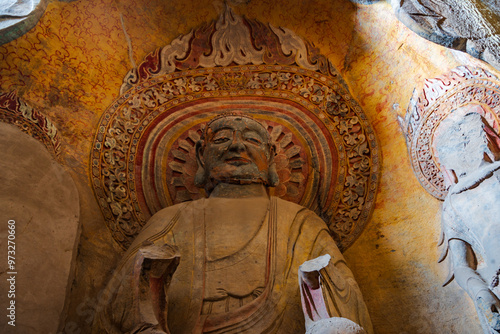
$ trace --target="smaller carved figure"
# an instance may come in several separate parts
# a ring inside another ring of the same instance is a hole
[[[500,333],[500,288],[499,284],[500,264],[500,187],[500,138],[481,115],[475,112],[467,113],[471,106],[465,106],[454,111],[444,120],[436,131],[434,141],[438,160],[451,185],[443,206],[442,220],[443,236],[447,246],[441,260],[449,254],[451,258],[452,274],[445,284],[449,283],[454,277],[459,285],[467,292],[474,302],[485,334]]]

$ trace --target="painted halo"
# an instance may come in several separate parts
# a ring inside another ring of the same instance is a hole
[[[405,119],[402,123],[402,127],[405,134],[412,167],[421,185],[433,196],[443,201],[448,193],[448,186],[436,156],[435,148],[433,144],[434,135],[439,128],[440,123],[459,108],[462,113],[466,106],[469,112],[476,112],[482,115],[494,130],[499,134],[500,98],[500,80],[488,71],[479,68],[460,66],[437,78],[425,81],[424,87],[420,93],[416,91],[410,102]]]
[[[123,248],[127,248],[151,216],[162,208],[204,196],[201,190],[194,186],[194,176],[197,168],[193,146],[200,137],[203,125],[217,114],[238,110],[251,115],[267,128],[277,147],[276,162],[280,183],[274,190],[274,195],[310,208],[324,219],[341,250],[345,250],[360,234],[372,212],[378,181],[379,156],[375,135],[364,113],[348,92],[346,84],[327,59],[291,32],[237,16],[228,7],[218,21],[203,26],[177,39],[167,46],[148,55],[143,63],[129,72],[122,87],[122,94],[102,115],[95,137],[91,157],[93,188],[108,226],[114,238]]]

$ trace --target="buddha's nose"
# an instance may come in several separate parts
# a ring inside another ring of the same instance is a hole
[[[242,136],[240,132],[235,132],[233,136],[233,139],[229,148],[229,150],[239,152],[244,151],[246,148]]]

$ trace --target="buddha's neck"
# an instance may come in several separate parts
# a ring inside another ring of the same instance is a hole
[[[246,185],[230,184],[221,183],[214,189],[206,203],[207,205],[204,212],[204,218],[206,242],[206,258],[210,261],[212,261],[231,256],[242,250],[247,244],[257,236],[258,232],[264,225],[267,226],[265,218],[266,218],[269,206],[269,198],[267,194],[266,189],[262,184],[250,184]],[[265,252],[267,248],[266,243],[267,238],[263,238],[265,242],[261,245],[260,249]]]
[[[266,189],[264,185],[255,183],[253,184],[239,184],[219,183],[214,189],[210,195],[210,198],[239,198],[262,197],[268,197]]]

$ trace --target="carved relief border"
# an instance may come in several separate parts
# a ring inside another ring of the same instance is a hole
[[[413,169],[421,185],[432,195],[443,201],[448,191],[443,175],[435,157],[433,146],[433,136],[441,121],[456,109],[467,104],[475,104],[482,105],[490,120],[494,129],[498,132],[498,117],[500,113],[500,81],[497,77],[485,70],[479,68],[460,66],[437,78],[426,80],[422,92],[415,91],[408,107],[406,116],[404,121],[400,120],[406,138],[410,158]]]
[[[29,135],[43,143],[51,154],[57,159],[59,158],[61,151],[61,138],[55,126],[47,117],[31,107],[19,98],[15,92],[6,93],[0,94],[0,121],[11,124],[16,126]]]
[[[103,211],[108,223],[120,242],[125,242],[136,234],[145,223],[149,215],[145,215],[140,208],[131,204],[138,199],[133,174],[136,158],[135,147],[146,129],[156,116],[174,106],[198,99],[207,99],[228,96],[240,97],[253,96],[280,98],[294,101],[315,112],[331,131],[339,151],[339,169],[338,186],[334,197],[338,205],[329,209],[330,218],[329,225],[340,237],[340,245],[345,249],[352,238],[351,233],[358,233],[368,218],[372,207],[377,183],[378,159],[377,145],[373,131],[360,108],[343,88],[327,77],[314,72],[294,67],[272,66],[244,66],[242,67],[207,69],[181,72],[165,75],[165,81],[159,78],[135,87],[117,101],[104,114],[97,134],[92,157],[92,171],[93,183]],[[240,85],[229,88],[223,84],[227,78],[216,80],[217,74],[236,72],[249,80],[241,80]]]
[[[308,115],[328,129],[338,160],[338,168],[335,175],[328,175],[337,182],[311,206],[327,223],[341,250],[346,249],[360,234],[372,211],[378,182],[379,154],[375,135],[364,113],[348,92],[347,86],[330,62],[314,48],[287,29],[274,27],[235,15],[227,8],[218,21],[199,27],[192,32],[173,41],[170,45],[147,56],[143,62],[125,77],[121,95],[103,114],[96,133],[91,156],[91,172],[92,184],[106,221],[116,241],[126,249],[156,208],[144,204],[144,191],[136,174],[146,156],[137,150],[141,142],[148,140],[156,123],[175,109],[189,104],[212,100],[244,100],[250,98],[294,103],[308,111]],[[332,173],[326,169],[320,173]]]

